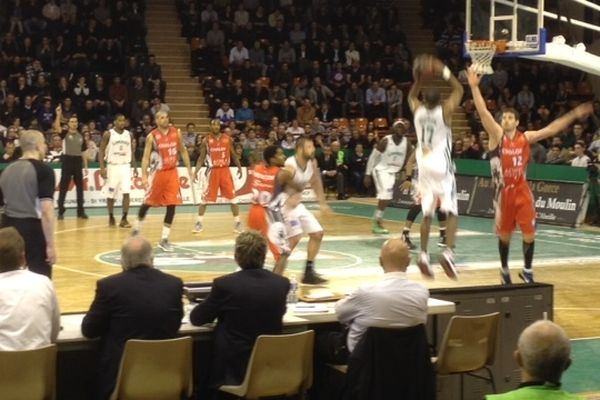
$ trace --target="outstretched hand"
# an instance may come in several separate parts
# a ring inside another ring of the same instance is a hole
[[[479,85],[481,80],[481,75],[476,72],[475,71],[474,67],[472,65],[467,68],[467,76],[468,82],[471,87],[474,87]]]

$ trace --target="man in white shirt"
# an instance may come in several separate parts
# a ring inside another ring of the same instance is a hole
[[[576,167],[580,167],[587,168],[588,164],[591,162],[590,158],[586,155],[584,151],[585,147],[585,143],[582,141],[577,141],[574,146],[574,150],[575,156],[570,162],[571,166]]]
[[[235,46],[230,50],[229,59],[230,66],[238,68],[241,67],[245,60],[249,59],[249,54],[247,49],[244,45],[242,41],[237,41]]]
[[[14,227],[0,229],[0,351],[15,351],[36,349],[50,344],[56,341],[60,327],[60,313],[56,296],[52,283],[46,276],[29,271],[25,265],[25,247],[24,240]]]
[[[348,351],[351,353],[369,327],[392,328],[403,328],[410,327],[425,323],[427,318],[427,306],[429,295],[428,289],[419,283],[409,281],[406,276],[406,270],[410,262],[410,255],[408,245],[401,239],[390,239],[383,244],[379,260],[385,274],[382,281],[364,284],[358,287],[355,292],[345,299],[338,301],[335,308],[339,322],[350,326],[347,341]]]

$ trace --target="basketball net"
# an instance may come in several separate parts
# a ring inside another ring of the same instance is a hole
[[[496,43],[493,41],[487,41],[480,40],[476,41],[472,41],[468,42],[468,52],[473,62],[471,66],[476,73],[481,75],[486,74],[493,74],[493,70],[491,64],[496,51]]]

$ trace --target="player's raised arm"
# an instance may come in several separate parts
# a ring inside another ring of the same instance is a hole
[[[561,132],[575,121],[589,116],[593,111],[593,106],[591,102],[587,102],[580,105],[554,121],[544,128],[536,131],[528,131],[524,133],[531,144],[553,136]]]
[[[433,64],[435,73],[441,75],[441,77],[449,83],[451,87],[451,92],[448,98],[443,103],[443,113],[446,124],[450,125],[451,123],[452,115],[455,109],[460,105],[464,92],[463,86],[444,63],[438,59],[434,59]]]
[[[421,105],[421,103],[418,97],[421,90],[422,84],[420,74],[417,70],[418,66],[416,64],[414,69],[413,67],[413,72],[414,82],[408,94],[408,103],[411,111],[414,113],[417,108]],[[417,63],[417,59],[415,59],[415,63]]]
[[[481,79],[480,75],[476,73],[472,67],[467,68],[467,77],[472,93],[474,103],[481,120],[483,126],[490,138],[489,146],[492,150],[496,148],[502,139],[503,133],[502,127],[497,123],[492,115],[488,110],[484,99],[479,88],[479,84]]]

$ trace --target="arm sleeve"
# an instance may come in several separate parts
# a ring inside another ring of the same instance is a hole
[[[102,281],[97,282],[96,294],[92,304],[88,312],[83,319],[81,329],[83,335],[88,338],[95,338],[104,335],[108,330],[110,323],[110,302],[105,290],[102,290]]]
[[[34,161],[33,164],[36,170],[38,183],[38,198],[43,199],[48,198],[53,199],[55,187],[55,177],[54,170],[49,166],[40,161]]]
[[[198,326],[213,322],[218,317],[226,299],[226,291],[222,289],[215,279],[211,292],[206,300],[193,309],[190,315],[190,321],[193,325]]]
[[[372,173],[373,168],[378,164],[381,158],[381,153],[377,148],[373,148],[373,149],[367,163],[366,171],[366,175],[371,175]]]

